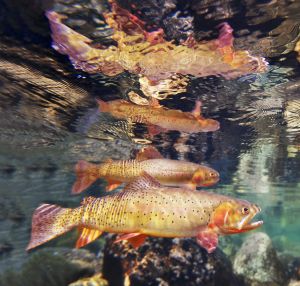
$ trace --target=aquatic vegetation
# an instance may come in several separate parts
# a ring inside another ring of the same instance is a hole
[[[37,208],[33,214],[31,239],[26,250],[34,248],[78,226],[81,232],[75,247],[81,247],[95,240],[105,231],[123,234],[115,241],[128,240],[136,247],[140,246],[147,236],[170,237],[196,237],[198,243],[210,253],[214,251],[218,244],[218,236],[244,232],[254,229],[262,225],[262,221],[251,222],[260,209],[256,205],[249,202],[207,192],[181,188],[164,187],[148,174],[144,174],[126,186],[123,192],[101,198],[90,197],[85,199],[80,207],[73,209],[63,208],[56,205],[44,204]]]
[[[119,161],[108,160],[105,162],[97,165],[84,161],[80,161],[76,164],[75,168],[77,179],[72,188],[72,193],[80,193],[93,183],[99,178],[105,178],[108,183],[106,190],[110,191],[114,189],[124,182],[129,182],[146,172],[163,184],[176,186],[177,185],[184,185],[194,190],[198,186],[209,186],[214,184],[219,181],[219,176],[218,172],[206,166],[184,161],[166,159],[160,154],[156,148],[152,147],[145,147],[139,151],[135,160],[117,160]]]
[[[193,112],[183,112],[179,110],[169,109],[165,108],[159,104],[158,100],[152,98],[148,106],[138,105],[122,100],[115,100],[107,102],[100,100],[98,100],[100,111],[108,113],[119,119],[125,119],[134,122],[147,124],[148,130],[150,135],[156,135],[163,131],[174,130],[189,133],[206,132],[210,132],[218,130],[220,126],[218,121],[211,119],[206,119],[201,116],[201,102],[197,100]]]
[[[235,78],[246,74],[266,71],[267,63],[263,58],[251,56],[248,51],[234,50],[232,29],[226,22],[219,26],[220,32],[218,39],[207,42],[198,42],[191,36],[184,42],[179,45],[164,39],[164,33],[162,29],[151,32],[145,30],[144,23],[126,10],[118,6],[115,1],[111,1],[111,12],[104,14],[106,22],[114,31],[112,39],[116,41],[116,46],[101,46],[94,47],[90,39],[76,32],[61,22],[65,17],[53,11],[48,11],[47,16],[50,22],[52,32],[53,46],[60,53],[68,55],[75,68],[91,73],[103,73],[109,76],[113,76],[121,73],[126,70],[146,78],[143,82],[143,89],[148,91],[147,94],[151,93],[151,85],[165,85],[159,81],[166,80],[173,81],[172,77],[191,75],[197,77],[203,77],[211,75],[223,76],[227,79]],[[185,82],[174,80],[172,90],[178,85],[184,90]]]

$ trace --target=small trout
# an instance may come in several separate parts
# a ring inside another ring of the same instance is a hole
[[[107,102],[100,100],[98,102],[100,111],[109,113],[116,118],[130,120],[133,122],[147,124],[150,135],[155,135],[163,131],[172,130],[189,133],[210,132],[218,130],[220,126],[218,121],[211,119],[206,119],[200,115],[201,101],[196,101],[195,109],[191,112],[183,112],[179,110],[174,110],[168,109],[159,105],[158,100],[152,99],[149,106],[133,104],[124,100],[115,100]]]
[[[124,182],[129,182],[140,176],[144,171],[164,185],[179,186],[185,186],[194,189],[198,186],[199,187],[210,186],[218,182],[219,178],[219,173],[213,169],[206,166],[184,161],[165,159],[156,148],[150,146],[142,149],[138,153],[135,160],[121,160],[117,161],[107,160],[109,161],[97,165],[81,160],[76,164],[75,169],[77,179],[73,186],[72,191],[73,194],[80,193],[87,188],[98,179],[102,178],[106,179],[108,183],[105,191],[111,191],[120,185]]]
[[[75,247],[81,247],[95,240],[104,232],[108,232],[122,234],[116,241],[128,240],[136,247],[142,244],[147,236],[166,237],[196,237],[199,244],[209,252],[214,251],[218,244],[219,235],[231,234],[245,232],[256,228],[262,225],[262,221],[251,222],[255,215],[260,212],[260,208],[256,205],[246,201],[203,191],[198,191],[182,188],[163,187],[160,183],[145,173],[140,177],[126,186],[124,191],[116,194],[99,198],[90,197],[84,200],[81,206],[74,209],[61,207],[56,205],[44,204],[37,208],[33,214],[31,238],[27,250],[31,249],[48,241],[76,227],[82,232]]]

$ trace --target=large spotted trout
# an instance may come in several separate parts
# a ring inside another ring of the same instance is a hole
[[[128,185],[123,192],[100,198],[89,197],[83,201],[82,205],[74,209],[48,204],[43,204],[36,209],[33,215],[31,239],[26,250],[34,248],[76,227],[80,230],[81,233],[75,247],[81,247],[95,240],[104,232],[117,233],[121,235],[115,241],[128,240],[136,247],[142,244],[147,236],[166,237],[196,237],[199,244],[209,252],[214,251],[217,246],[219,235],[231,234],[245,232],[256,228],[262,225],[262,221],[251,222],[254,217],[261,210],[258,206],[246,201],[212,193],[181,188],[165,187],[145,173],[143,175]]]
[[[184,112],[180,110],[168,109],[160,105],[158,101],[154,99],[150,99],[150,105],[139,105],[123,100],[114,100],[106,102],[98,99],[99,108],[101,112],[109,113],[116,118],[129,120],[133,122],[147,124],[150,135],[155,135],[161,132],[171,130],[189,133],[208,132],[217,131],[220,127],[219,122],[213,119],[205,118],[201,115],[201,101],[196,101],[195,109],[191,112]]]
[[[179,186],[185,186],[194,189],[198,187],[210,186],[218,182],[219,178],[219,173],[210,167],[186,161],[182,161],[167,159],[162,156],[156,148],[150,146],[141,149],[134,160],[108,160],[100,164],[93,164],[82,160],[77,163],[75,167],[77,178],[73,186],[72,191],[73,194],[80,193],[88,187],[99,178],[104,178],[108,182],[106,190],[110,191],[114,189],[124,182],[130,182],[145,172],[152,176],[164,185]]]

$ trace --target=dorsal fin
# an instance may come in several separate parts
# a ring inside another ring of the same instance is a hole
[[[87,196],[89,197],[85,197],[81,202],[81,205],[85,205],[90,203],[94,201],[96,198],[91,196]]]
[[[136,160],[138,161],[142,161],[150,159],[162,159],[163,157],[159,151],[154,147],[152,146],[147,146],[149,147],[145,147],[141,149],[140,149],[136,156]]]
[[[137,178],[130,183],[125,186],[124,191],[143,191],[148,189],[159,188],[162,186],[159,182],[147,173],[145,172],[143,172],[140,177]]]

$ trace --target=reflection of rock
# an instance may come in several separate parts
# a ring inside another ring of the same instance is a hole
[[[83,277],[87,277],[93,275],[101,266],[99,261],[94,254],[92,254],[86,250],[57,250],[56,248],[55,252],[43,251],[35,253],[24,265],[20,272],[16,272],[10,271],[4,272],[2,276],[0,276],[0,285],[27,286],[55,286],[66,285]]]
[[[79,279],[79,280],[74,282],[68,285],[71,286],[108,286],[108,283],[104,278],[103,279],[101,274],[97,274],[91,277]]]
[[[188,77],[187,77],[180,75],[175,75],[171,77],[171,78],[159,81],[158,83],[154,85],[145,77],[140,77],[139,81],[141,90],[147,97],[153,97],[159,99],[159,100],[167,98],[169,96],[181,93],[186,91],[186,88],[188,84]]]
[[[150,285],[170,285],[174,286],[179,285],[207,285],[224,285],[228,286],[233,285],[241,285],[232,273],[231,265],[229,261],[221,251],[217,250],[215,253],[208,255],[206,251],[200,247],[193,239],[174,239],[148,238],[144,244],[137,250],[133,249],[127,242],[113,244],[113,237],[107,243],[104,253],[103,275],[109,281],[110,285],[123,285],[124,281],[132,286],[139,285],[145,286]]]
[[[236,274],[242,276],[247,284],[253,286],[281,286],[286,284],[287,280],[281,264],[278,259],[275,249],[274,249],[270,238],[264,233],[254,233],[247,238],[240,249],[237,253],[235,258],[233,267]]]

